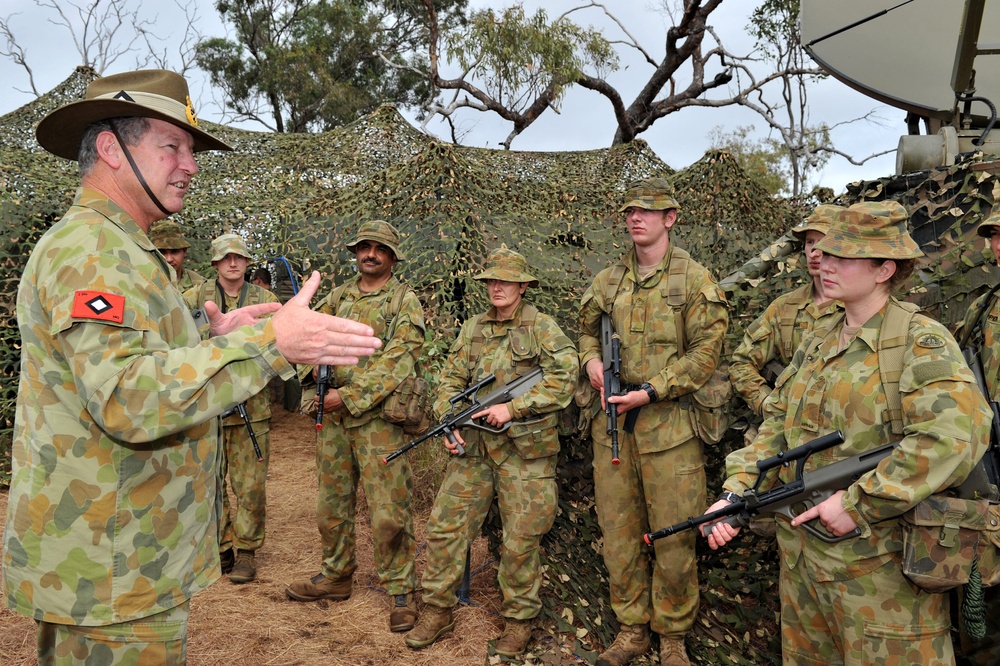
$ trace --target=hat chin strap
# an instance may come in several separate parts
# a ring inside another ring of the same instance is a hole
[[[155,205],[163,212],[165,216],[170,216],[172,213],[166,209],[153,193],[142,175],[124,141],[120,134],[114,121],[109,121],[110,127],[120,146],[138,181],[146,193]]]

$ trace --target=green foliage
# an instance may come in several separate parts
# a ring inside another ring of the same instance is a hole
[[[618,70],[618,57],[612,46],[599,31],[577,25],[564,16],[550,23],[545,9],[538,9],[533,16],[526,16],[522,5],[514,5],[497,12],[492,9],[480,10],[472,13],[468,32],[452,32],[447,35],[446,51],[449,58],[458,62],[463,71],[470,71],[484,83],[483,88],[494,100],[517,112],[524,110],[546,89],[553,86],[557,102],[561,98],[567,85],[578,79],[585,67],[593,67],[602,75]]]
[[[415,106],[433,94],[427,79],[410,69],[390,67],[382,58],[416,67],[424,64],[428,34],[423,22],[423,7],[420,2],[395,0],[218,0],[215,5],[221,17],[234,29],[234,39],[210,38],[197,44],[196,61],[225,96],[226,110],[240,120],[254,120],[276,132],[323,131],[349,123],[387,102]],[[436,0],[436,8],[445,26],[461,25],[467,0]]]
[[[734,157],[743,169],[772,195],[777,195],[787,187],[786,170],[782,163],[788,152],[777,142],[770,139],[753,139],[750,135],[756,129],[752,126],[739,126],[726,133],[721,126],[715,126],[709,134],[712,149],[724,150]]]

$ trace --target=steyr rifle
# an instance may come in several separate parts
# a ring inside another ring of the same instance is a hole
[[[263,456],[257,439],[246,409],[246,402],[243,402],[230,409],[223,412],[219,417],[223,419],[237,412],[241,416],[250,437],[258,462],[263,462]]]
[[[318,400],[315,427],[317,431],[321,430],[323,425],[324,403],[325,397],[330,387],[331,377],[331,366],[327,365],[319,365],[317,373],[317,398]]]
[[[607,401],[609,397],[623,394],[620,377],[621,373],[621,342],[620,337],[614,330],[612,319],[609,314],[602,314],[601,321],[601,341],[604,387],[605,413],[607,418],[606,433],[611,437],[612,451],[612,464],[616,466],[620,464],[618,416],[617,405]]]
[[[443,435],[451,442],[457,445],[459,455],[463,455],[465,451],[455,438],[453,431],[467,426],[493,433],[503,433],[510,427],[510,421],[499,427],[492,427],[471,417],[495,405],[505,403],[525,393],[543,377],[542,367],[536,366],[505,385],[499,387],[480,399],[477,394],[479,390],[495,381],[495,375],[491,374],[478,381],[459,394],[449,399],[451,408],[442,421],[423,435],[397,450],[382,460],[386,464],[432,437]],[[459,408],[461,402],[468,402],[468,406]]]

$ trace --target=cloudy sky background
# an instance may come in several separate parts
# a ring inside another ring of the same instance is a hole
[[[832,131],[836,147],[859,158],[896,147],[900,136],[905,133],[904,111],[882,105],[831,78],[810,89],[811,123],[825,122],[837,128]],[[512,142],[513,150],[548,151],[584,150],[609,147],[615,131],[612,109],[603,96],[576,87],[566,95],[558,115],[550,110]],[[767,125],[752,111],[738,107],[687,109],[658,120],[651,129],[640,135],[665,162],[679,170],[700,159],[710,146],[709,134],[719,125],[726,133],[744,124],[756,127],[758,136],[765,136]],[[65,27],[51,25],[52,10],[39,8],[33,0],[0,0],[0,16],[10,17],[10,25],[24,48],[39,90],[44,93],[67,78],[81,61]],[[669,18],[658,9],[658,0],[618,0],[606,3],[634,38],[657,59],[662,58]],[[710,21],[731,53],[747,54],[753,45],[744,28],[755,3],[744,0],[731,0],[714,12]],[[851,181],[889,175],[894,172],[895,153],[855,166],[840,157],[833,157],[818,177],[818,183],[839,192]],[[497,148],[510,132],[510,126],[494,115],[464,109],[456,119],[465,145]],[[5,58],[0,63],[0,116],[33,100],[24,70]],[[652,68],[632,50],[621,50],[621,69],[609,78],[628,104],[648,78]],[[160,39],[182,39],[185,17],[175,4],[165,1],[156,3],[142,2],[141,15],[155,21],[153,30]],[[221,115],[201,72],[188,74],[199,117],[219,123]],[[199,30],[206,37],[228,34],[211,0],[198,0]],[[577,23],[593,23],[611,40],[625,39],[619,29],[596,8],[571,14]],[[543,4],[551,18],[588,1],[552,0],[521,0],[528,15]],[[107,68],[106,74],[135,68],[135,56],[129,53]],[[470,0],[473,7],[507,7],[513,0]],[[434,122],[427,129],[447,140],[451,132],[443,122]],[[874,110],[879,123],[860,121],[843,125]],[[456,68],[442,70],[444,78],[458,75]],[[90,0],[73,0],[82,6]]]

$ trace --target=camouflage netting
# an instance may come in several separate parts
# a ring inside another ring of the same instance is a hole
[[[627,244],[617,207],[629,182],[652,175],[672,178],[682,210],[671,238],[719,276],[728,276],[733,321],[727,347],[737,344],[744,326],[772,299],[805,279],[797,245],[780,240],[759,256],[801,216],[786,203],[772,198],[746,175],[727,153],[713,152],[683,171],[674,172],[641,141],[604,150],[560,153],[537,153],[466,148],[435,141],[413,129],[392,107],[384,107],[352,125],[319,135],[275,135],[202,124],[236,148],[234,153],[208,153],[199,157],[200,172],[183,213],[173,217],[187,228],[192,247],[187,264],[208,275],[208,241],[225,230],[242,232],[259,261],[284,256],[297,271],[321,270],[326,280],[321,294],[353,272],[352,255],[343,248],[364,219],[389,219],[401,232],[406,259],[400,273],[420,294],[430,325],[422,366],[431,381],[460,323],[488,305],[482,285],[471,279],[481,268],[488,250],[503,242],[525,254],[542,283],[528,298],[575,336],[578,300],[596,273],[623,254]],[[0,220],[7,231],[0,240],[2,297],[0,364],[0,482],[9,471],[9,447],[19,359],[14,299],[22,267],[36,239],[65,211],[77,184],[76,165],[41,152],[34,140],[34,124],[47,112],[81,95],[93,72],[80,68],[54,92],[0,119]],[[997,182],[989,164],[977,162],[946,170],[849,186],[841,200],[895,198],[914,209],[915,234],[931,257],[919,274],[913,297],[949,322],[961,317],[961,307],[981,284],[992,281],[981,241],[970,231],[983,211],[993,204]],[[599,644],[609,644],[618,628],[609,607],[589,470],[589,440],[566,439],[560,469],[560,516],[544,544],[547,575],[545,617],[559,644],[592,662]],[[702,553],[702,613],[688,646],[699,663],[779,663],[776,624],[776,560],[772,543],[749,537],[722,554]],[[718,490],[721,458],[741,437],[734,431],[731,438],[709,451],[710,495]]]

